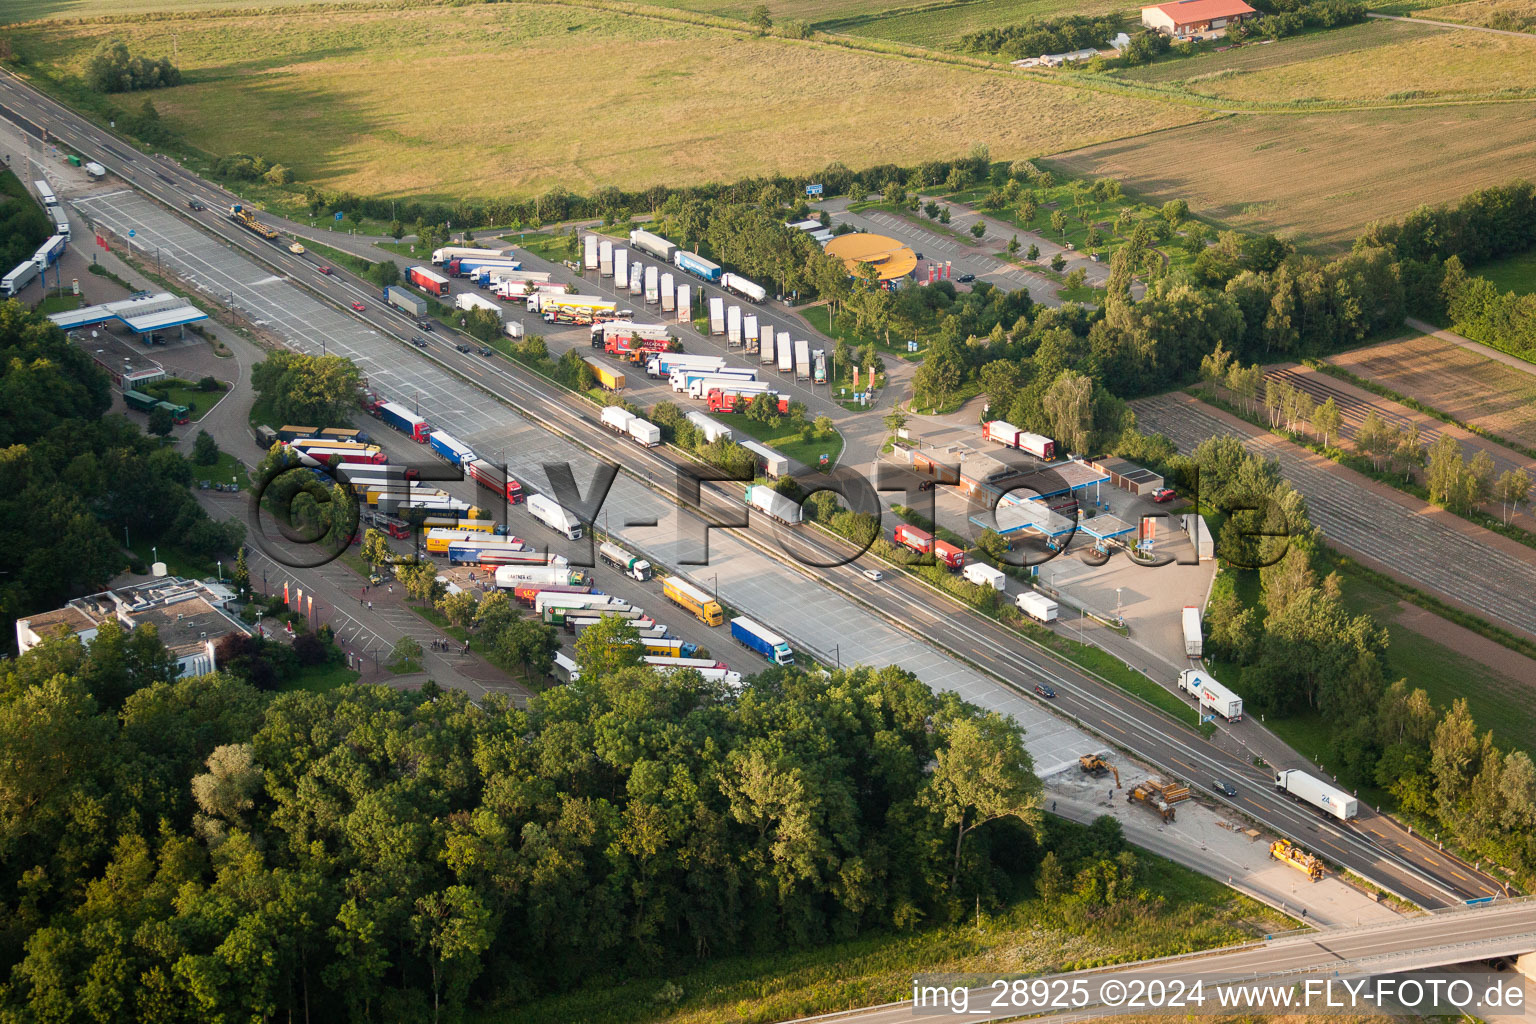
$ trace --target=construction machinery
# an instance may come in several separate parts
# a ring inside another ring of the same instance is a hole
[[[1155,778],[1150,778],[1131,787],[1127,795],[1127,802],[1142,802],[1161,816],[1164,822],[1173,822],[1176,817],[1175,803],[1189,798],[1190,794],[1188,787],[1176,782],[1170,782]]]
[[[1106,771],[1113,774],[1116,788],[1120,786],[1118,770],[1102,756],[1097,753],[1080,756],[1079,761],[1081,770],[1086,774],[1096,777],[1102,776]]]
[[[244,208],[242,204],[236,203],[229,208],[229,214],[232,219],[257,235],[273,241],[279,237],[279,232],[272,228],[259,222],[251,211]]]
[[[1286,840],[1280,839],[1270,845],[1271,856],[1305,873],[1313,881],[1320,881],[1324,875],[1324,866],[1322,860],[1316,856],[1307,853]]]

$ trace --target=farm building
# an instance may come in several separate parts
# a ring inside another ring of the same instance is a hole
[[[1258,12],[1242,0],[1174,0],[1176,1],[1141,8],[1141,21],[1145,27],[1179,38],[1221,32],[1231,25],[1256,16]]]

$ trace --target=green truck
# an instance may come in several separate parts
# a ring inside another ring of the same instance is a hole
[[[160,400],[147,394],[133,390],[123,392],[124,402],[128,408],[135,411],[147,413],[151,411],[158,405]]]

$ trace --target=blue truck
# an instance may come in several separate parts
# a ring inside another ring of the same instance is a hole
[[[794,665],[793,651],[784,639],[753,620],[744,616],[731,619],[731,637],[738,643],[762,656],[767,660],[778,665]]]
[[[477,258],[461,258],[455,261],[458,275],[464,277],[476,277],[482,269],[486,271],[488,280],[489,271],[493,269],[520,270],[522,266],[521,261],[501,259]]]
[[[476,456],[469,447],[443,431],[433,431],[428,436],[428,442],[431,449],[455,466],[463,466],[470,462],[475,460]]]
[[[679,250],[673,254],[673,261],[676,266],[711,283],[718,283],[722,275],[722,267],[692,252]]]

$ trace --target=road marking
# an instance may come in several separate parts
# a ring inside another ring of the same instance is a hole
[[[1117,726],[1110,722],[1103,723],[1108,727],[1115,730],[1125,736],[1125,732]]]
[[[1438,867],[1440,866],[1439,862],[1428,856],[1424,856],[1423,858],[1425,862],[1431,865]]]
[[[1452,868],[1451,870],[1452,874],[1463,881],[1469,881],[1469,879],[1464,875]]]

